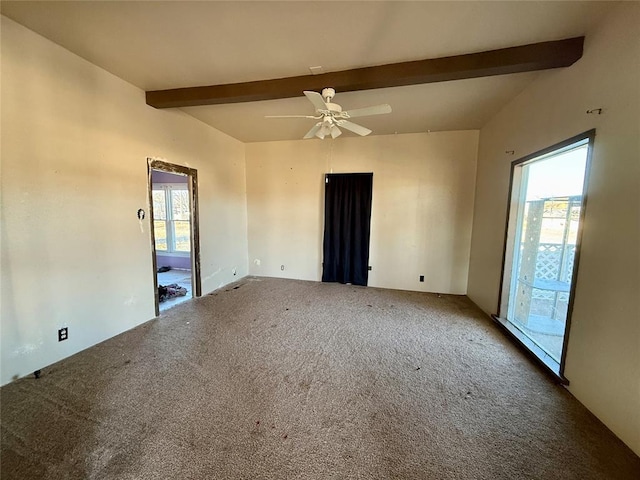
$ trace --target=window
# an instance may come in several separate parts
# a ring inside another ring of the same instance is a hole
[[[504,326],[558,376],[562,377],[577,267],[581,227],[584,211],[584,193],[594,133],[588,132],[537,154],[512,163],[512,184],[510,209],[505,250],[499,319]]]
[[[152,190],[155,245],[157,251],[172,253],[189,253],[191,249],[190,242],[190,214],[189,191],[186,184],[154,184]]]

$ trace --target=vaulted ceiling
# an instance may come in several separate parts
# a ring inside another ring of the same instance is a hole
[[[320,67],[326,73],[411,61],[460,55],[582,36],[592,28],[612,6],[613,2],[547,1],[470,2],[382,1],[249,2],[185,1],[162,2],[148,1],[42,1],[1,1],[1,13],[146,91],[248,82],[310,75],[310,67]],[[360,118],[357,122],[380,134],[479,128],[539,75],[554,75],[554,69],[404,86],[396,86],[337,93],[334,101],[349,110],[387,102],[393,109],[392,114]],[[308,119],[264,119],[265,115],[314,114],[314,108],[301,92],[298,97],[182,108],[185,112],[244,142],[300,139],[314,123]]]

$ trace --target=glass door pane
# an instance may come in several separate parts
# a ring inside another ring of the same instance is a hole
[[[515,215],[510,219],[509,234],[511,240],[512,259],[506,258],[504,279],[509,279],[506,306],[506,320],[518,338],[526,337],[526,346],[533,344],[559,368],[562,359],[571,292],[579,224],[583,205],[583,190],[589,144],[586,140],[514,167],[514,185],[512,207],[516,209]]]

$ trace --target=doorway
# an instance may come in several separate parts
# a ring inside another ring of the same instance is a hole
[[[580,242],[585,205],[589,163],[594,135],[591,131],[521,160],[512,163],[511,207],[509,212],[499,315],[499,321],[545,365],[564,381],[563,374],[578,263]]]
[[[156,316],[165,310],[194,297],[201,295],[200,278],[197,189],[197,170],[152,159],[148,159],[148,179],[150,210],[152,223],[151,232]]]
[[[325,207],[323,253],[323,268],[322,281],[366,286],[368,282],[369,258],[370,226],[372,198],[372,173],[356,173],[352,174],[325,174]]]

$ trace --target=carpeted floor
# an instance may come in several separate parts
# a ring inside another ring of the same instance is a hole
[[[640,479],[640,459],[568,393],[533,366],[467,298],[277,279],[246,278],[213,294],[178,305],[152,321],[43,370],[41,379],[25,378],[1,388],[1,479],[547,479]]]

